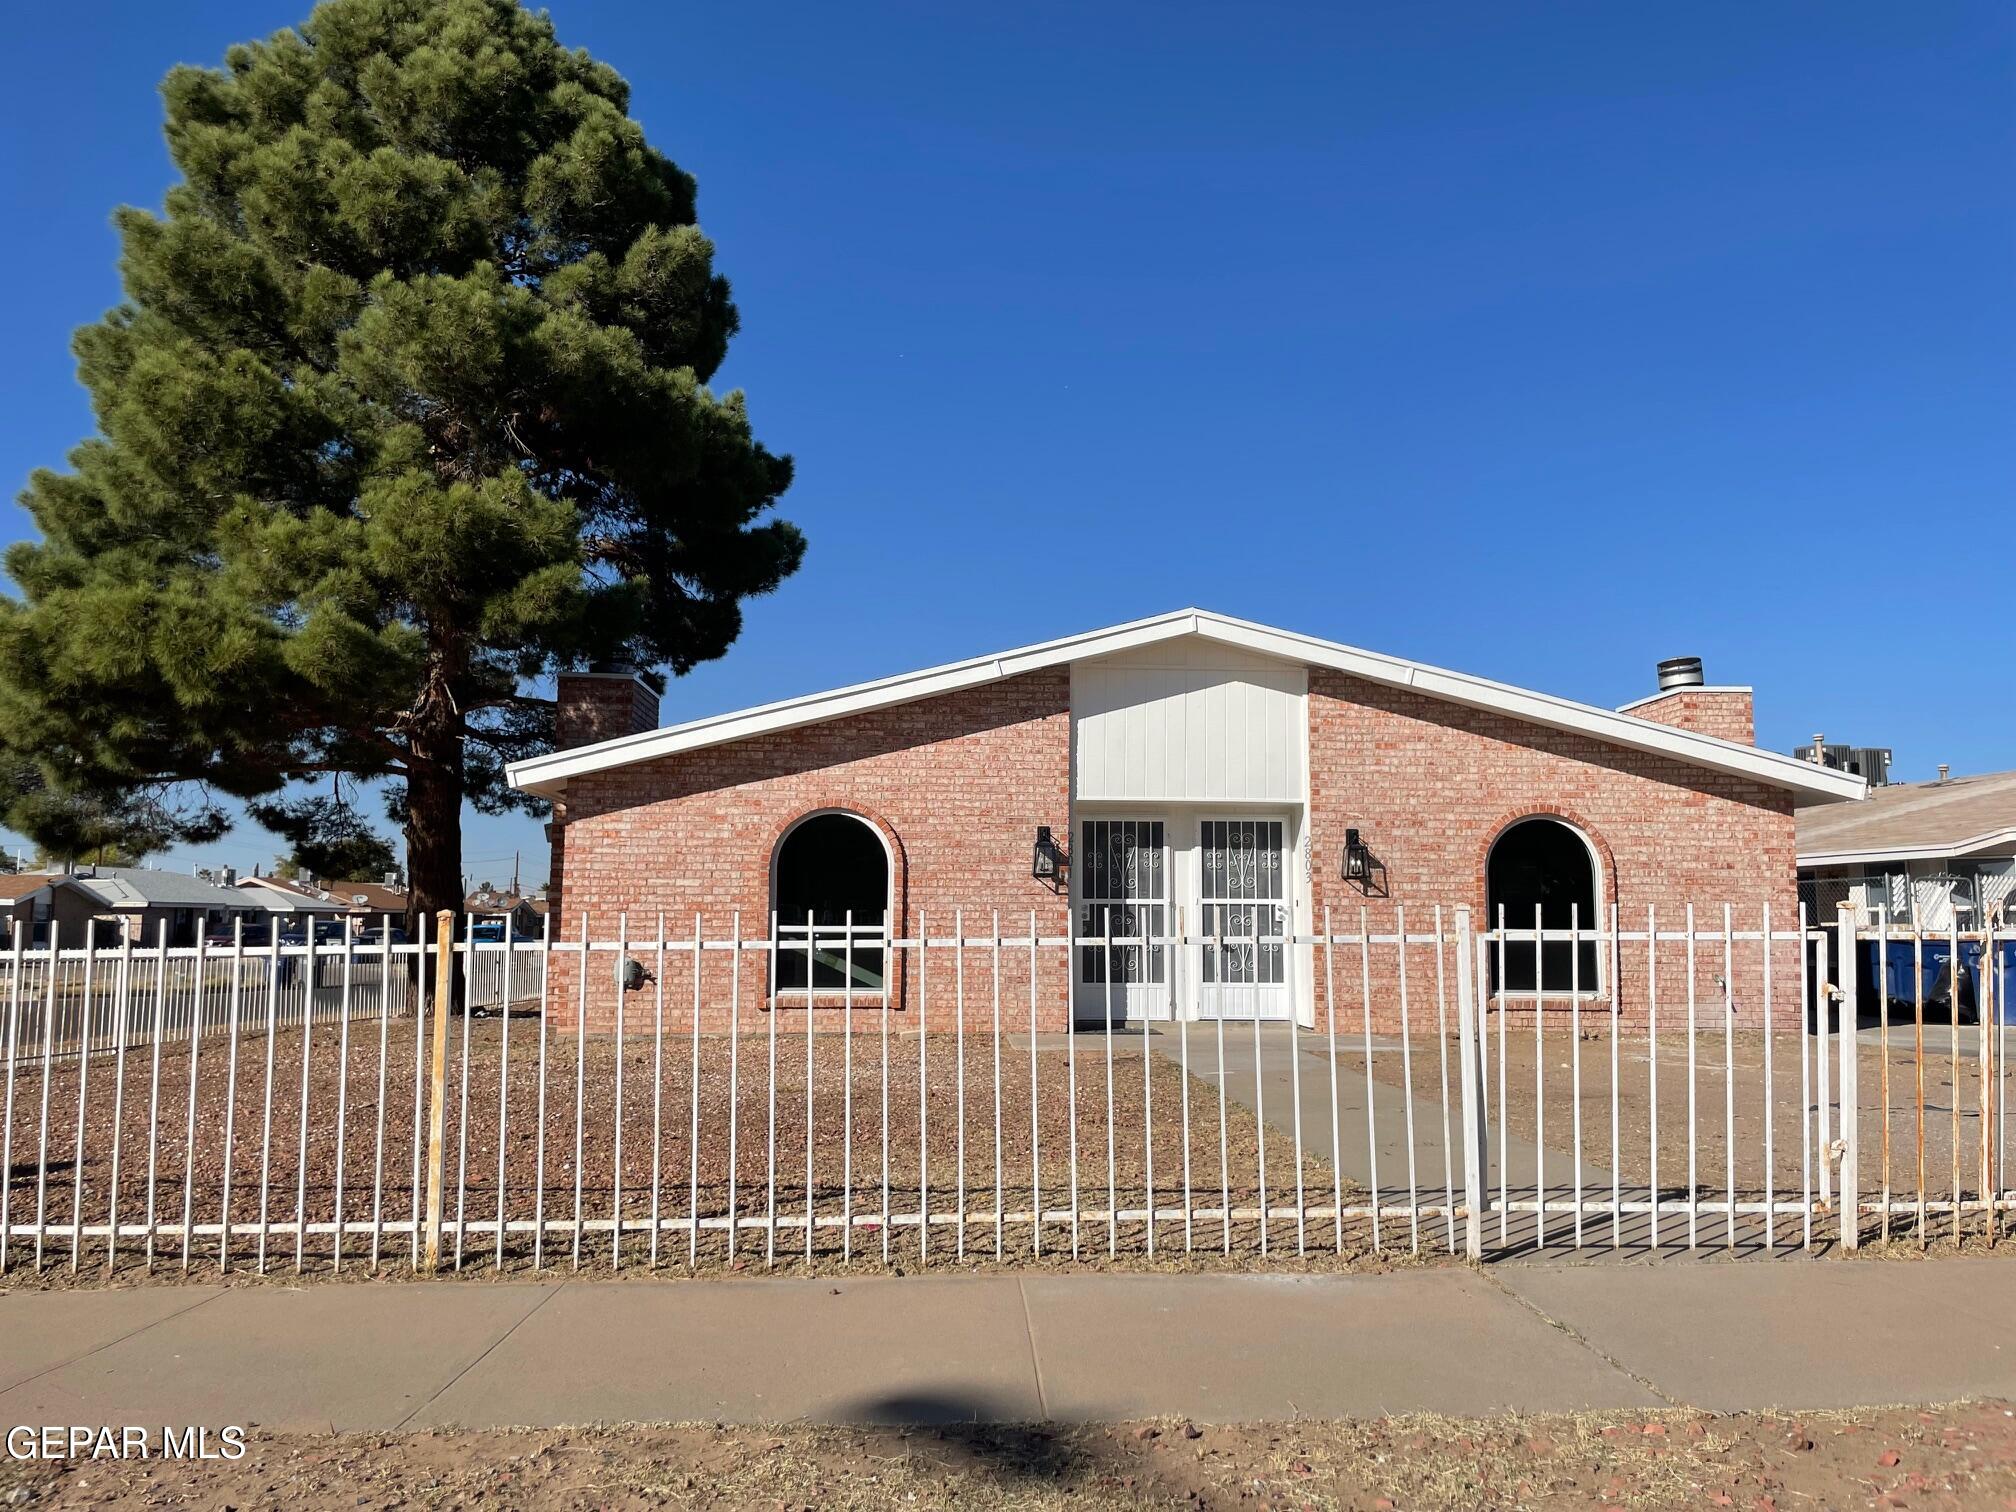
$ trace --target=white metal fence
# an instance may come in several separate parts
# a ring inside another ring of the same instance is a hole
[[[1799,897],[1811,918],[1831,921],[1842,904],[1855,908],[1858,924],[1872,929],[1882,923],[1895,930],[1917,930],[1943,934],[1956,926],[1964,930],[1980,929],[1984,918],[2007,915],[2016,902],[2016,861],[1958,862],[1959,870],[1947,869],[1952,863],[1911,863],[1909,869],[1876,874],[1826,870],[1800,880]]]
[[[1992,1239],[2009,1206],[2000,1009],[2016,954],[1995,927],[1934,937],[1720,908],[1477,929],[1467,910],[1389,909],[1287,935],[1184,932],[1083,937],[1035,918],[924,911],[895,939],[853,924],[760,929],[582,924],[574,940],[169,949],[126,942],[112,952],[14,946],[5,963],[5,1188],[0,1193],[0,1267],[598,1266],[1021,1260],[1210,1254],[1310,1261],[1389,1248],[1484,1257],[1543,1245],[1645,1251],[1712,1244],[1755,1252],[1966,1232]],[[1272,1022],[1225,999],[1224,985],[1278,950],[1292,1016]],[[796,992],[771,993],[782,953],[806,953]]]

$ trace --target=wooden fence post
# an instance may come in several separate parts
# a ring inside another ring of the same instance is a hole
[[[437,934],[436,945],[437,962],[432,991],[433,1033],[431,1049],[425,1255],[425,1272],[431,1275],[439,1270],[445,1174],[445,1135],[446,1067],[449,1007],[452,1000],[453,950],[455,915],[445,909],[436,915]]]

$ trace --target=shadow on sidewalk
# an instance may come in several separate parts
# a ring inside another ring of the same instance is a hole
[[[1839,1219],[1817,1208],[1809,1215],[1780,1212],[1768,1227],[1762,1213],[1739,1212],[1732,1227],[1726,1211],[1693,1209],[1691,1216],[1685,1188],[1662,1188],[1656,1241],[1649,1211],[1628,1211],[1617,1216],[1593,1210],[1583,1212],[1579,1243],[1573,1211],[1560,1210],[1571,1205],[1572,1187],[1550,1183],[1545,1194],[1551,1209],[1543,1219],[1533,1211],[1538,1195],[1532,1185],[1508,1187],[1509,1209],[1495,1207],[1499,1189],[1489,1191],[1494,1205],[1482,1221],[1485,1261],[1532,1261],[1578,1265],[1638,1261],[1808,1260],[1833,1254],[1838,1244]],[[1584,1195],[1593,1202],[1610,1199],[1614,1191],[1626,1204],[1641,1209],[1650,1205],[1649,1187],[1625,1183],[1614,1189],[1607,1181],[1587,1185]],[[1763,1193],[1738,1189],[1738,1203],[1759,1201]],[[1724,1194],[1703,1190],[1702,1201],[1721,1202]],[[1773,1200],[1793,1201],[1800,1193],[1779,1191]]]

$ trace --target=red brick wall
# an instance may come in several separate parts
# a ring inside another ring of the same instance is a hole
[[[1434,906],[1468,906],[1485,920],[1485,860],[1495,837],[1518,818],[1541,814],[1568,820],[1590,838],[1601,862],[1600,896],[1617,903],[1623,928],[1644,930],[1647,906],[1656,907],[1659,930],[1683,931],[1686,904],[1697,906],[1697,929],[1720,928],[1722,904],[1734,904],[1736,929],[1757,930],[1764,902],[1772,904],[1774,932],[1796,924],[1796,867],[1791,795],[1782,790],[1317,668],[1310,674],[1311,896],[1318,928],[1327,904],[1337,930],[1355,929],[1365,907],[1376,929],[1391,929],[1394,905],[1406,905],[1410,932],[1426,924]],[[1685,1022],[1685,942],[1661,945],[1658,966],[1661,1025]],[[1383,866],[1384,896],[1368,897],[1341,877],[1345,828],[1354,826]],[[1762,945],[1737,945],[1733,984],[1740,1022],[1755,1023],[1761,997]],[[1647,1005],[1645,946],[1625,946],[1621,1012],[1638,1021]],[[1721,945],[1696,948],[1696,1004],[1714,1002],[1705,1020],[1719,1029]],[[1797,956],[1788,944],[1773,954],[1774,1002],[1786,1023],[1796,1021]],[[1393,997],[1391,977],[1374,969],[1375,1028],[1397,1025],[1397,1010],[1376,1012]],[[1340,993],[1340,1018],[1360,1022],[1357,996]]]
[[[986,937],[998,908],[1004,936],[1024,935],[1032,908],[1046,936],[1067,927],[1066,901],[1029,877],[1030,842],[1039,823],[1069,837],[1069,671],[1061,667],[964,692],[573,779],[555,844],[556,939],[614,939],[623,914],[632,954],[654,968],[659,910],[670,939],[691,938],[697,908],[708,938],[725,938],[739,909],[745,939],[767,935],[772,854],[783,831],[808,812],[835,807],[861,814],[881,831],[892,851],[898,929],[914,937],[924,908],[934,939],[950,933],[955,909],[964,908],[967,937]],[[1680,931],[1690,901],[1701,930],[1720,926],[1722,904],[1734,904],[1736,928],[1754,931],[1766,900],[1779,930],[1797,921],[1791,795],[1781,790],[1315,668],[1310,676],[1310,899],[1319,928],[1327,905],[1337,930],[1355,929],[1363,907],[1377,930],[1390,930],[1396,905],[1406,905],[1410,931],[1427,927],[1434,907],[1467,906],[1485,924],[1485,862],[1494,838],[1518,818],[1546,814],[1567,820],[1588,835],[1601,860],[1601,899],[1617,902],[1624,927],[1642,930],[1651,905],[1662,931]],[[1068,960],[1052,947],[1038,960],[1038,1027],[1062,1027],[1069,1009]],[[1004,1025],[1023,1029],[1030,1017],[1027,952],[1004,947],[1000,991]],[[1687,981],[1684,942],[1659,946],[1660,1022],[1683,1023]],[[1381,863],[1381,895],[1369,898],[1340,877],[1345,828],[1357,827]],[[1700,942],[1694,966],[1698,1023],[1720,1027],[1722,947]],[[1761,944],[1739,943],[1730,977],[1741,1023],[1754,1025],[1761,997]],[[966,1026],[992,1024],[991,951],[966,952]],[[1642,1023],[1650,975],[1643,945],[1626,946],[1618,974],[1624,1018]],[[690,1023],[690,954],[668,954],[662,971],[668,1027]],[[725,952],[706,957],[702,1027],[726,1027],[731,966]],[[742,1026],[766,1025],[767,958],[753,950],[742,956]],[[590,1028],[614,1027],[613,955],[598,955],[587,984]],[[931,961],[927,1018],[935,1028],[953,1014],[951,953]],[[1797,953],[1785,945],[1774,952],[1775,1002],[1785,1022],[1796,1018]],[[890,977],[896,1026],[914,1025],[920,997],[915,974],[899,962]],[[1395,973],[1384,958],[1374,968],[1375,1029],[1398,1027]],[[1357,962],[1338,956],[1339,1022],[1359,1023]],[[577,982],[563,959],[553,972],[552,1001],[560,1022],[574,1023]],[[1413,1012],[1433,1016],[1432,964],[1424,954],[1410,963]],[[626,1028],[650,1024],[658,992],[651,986],[626,997]],[[856,1001],[855,1028],[879,1028],[879,1003]],[[802,999],[786,998],[784,1027],[803,1027]],[[822,994],[819,1025],[840,1022]],[[1592,1029],[1609,1015],[1585,1004]],[[1327,1010],[1316,970],[1319,1023]]]
[[[568,749],[657,728],[661,702],[656,691],[633,673],[561,672],[556,679],[555,748]],[[558,908],[564,874],[566,804],[556,802],[546,829],[551,849],[548,898]]]
[[[1627,712],[1636,717],[1747,744],[1755,744],[1753,697],[1749,691],[1683,689],[1630,708]]]
[[[1059,667],[962,692],[571,779],[554,865],[565,868],[555,938],[577,940],[585,915],[593,939],[613,939],[624,914],[632,941],[653,939],[663,909],[669,936],[691,938],[696,908],[708,938],[726,937],[738,909],[745,939],[767,935],[772,856],[784,831],[809,812],[835,807],[860,814],[879,828],[892,850],[898,927],[913,936],[923,906],[933,939],[949,935],[960,907],[968,937],[989,935],[997,908],[1004,936],[1026,935],[1031,908],[1049,936],[1066,927],[1067,902],[1030,876],[1031,846],[1039,823],[1069,833],[1069,672]],[[1001,985],[1004,1022],[1027,1027],[1029,994],[1026,950],[1005,949]],[[1069,1000],[1062,953],[1052,949],[1037,966],[1045,1027],[1060,1027]],[[726,1025],[731,969],[725,954],[707,959],[702,1027]],[[967,957],[967,1024],[991,1023],[994,988],[981,950]],[[753,951],[742,960],[744,1026],[760,1027],[767,990],[767,960]],[[950,953],[930,966],[928,1011],[934,1026],[954,1014]],[[690,956],[668,958],[664,981],[668,1006],[690,1025]],[[599,959],[589,978],[589,1028],[613,1027],[613,997]],[[891,1010],[914,1023],[919,991],[913,974],[899,962],[892,974]],[[576,986],[563,968],[553,981],[554,1003],[565,1023],[574,1023]],[[856,1028],[879,1027],[879,1004],[856,998]],[[626,1015],[653,1012],[655,988],[630,994]],[[785,997],[791,1020],[802,1019],[802,1000]],[[632,950],[655,967],[654,952]]]

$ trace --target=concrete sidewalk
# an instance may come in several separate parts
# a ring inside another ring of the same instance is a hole
[[[1682,1405],[1714,1410],[1832,1407],[2016,1394],[2016,1265],[1992,1258],[1905,1265],[1843,1261],[1780,1265],[1447,1268],[1362,1276],[995,1275],[823,1280],[627,1281],[144,1288],[0,1295],[0,1416],[8,1424],[254,1424],[274,1430],[384,1430],[430,1426],[548,1426],[617,1421],[1083,1421],[1180,1414],[1205,1422]]]

